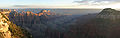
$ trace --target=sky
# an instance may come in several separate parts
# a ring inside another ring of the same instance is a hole
[[[0,8],[120,8],[120,0],[0,0]]]

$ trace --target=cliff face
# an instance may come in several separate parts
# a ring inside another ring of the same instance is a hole
[[[8,18],[0,12],[0,37],[3,38],[3,37],[6,38],[11,38],[11,33],[8,28],[9,28],[10,21],[8,21]]]
[[[25,30],[17,26],[10,21],[9,22],[9,18],[3,13],[5,12],[0,12],[0,38],[30,38],[31,36],[32,35],[28,35],[30,34]]]
[[[11,11],[8,16],[9,16],[10,20],[19,25],[24,24],[40,24],[41,22],[50,18],[54,18],[52,17],[55,16],[55,13],[52,13],[48,10],[42,10],[42,11],[38,13],[34,13],[30,11],[20,13],[22,12],[19,12],[19,13],[16,11]]]
[[[32,33],[33,37],[34,38],[59,38],[59,35],[63,36],[62,32],[60,33],[59,31],[63,31],[63,29],[65,33],[65,30],[69,30],[67,28],[68,26],[67,25],[71,24],[75,21],[76,17],[77,17],[79,16],[65,15],[54,15],[56,14],[49,11],[51,10],[39,10],[39,11],[34,13],[33,11],[22,12],[18,12],[20,11],[20,9],[17,11],[11,11],[11,13],[9,15],[10,20],[14,22],[12,23],[14,23],[26,29],[30,32]],[[55,31],[56,29],[58,32]],[[27,10],[26,8],[25,10]],[[54,29],[54,32],[53,31]],[[54,36],[55,35],[57,36]]]
[[[25,11],[27,12],[23,11],[19,12],[14,10],[10,11],[9,9],[10,13],[8,14],[16,16],[42,16],[42,15],[46,16],[51,15],[55,15],[55,13],[51,13],[51,11],[49,10],[40,10],[42,11],[38,13],[34,13],[31,11]],[[20,11],[20,10],[19,9],[19,11]]]

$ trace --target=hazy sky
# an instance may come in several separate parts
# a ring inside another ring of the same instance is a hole
[[[0,0],[0,8],[120,8],[120,2],[119,4],[120,0]]]

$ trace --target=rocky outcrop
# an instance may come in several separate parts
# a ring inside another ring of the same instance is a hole
[[[46,16],[51,15],[55,15],[55,13],[53,13],[49,10],[42,10],[38,13],[33,13],[32,11],[28,11],[24,12],[26,11],[21,11],[20,10],[16,11],[15,9],[11,9],[10,11],[9,9],[9,14],[11,14],[15,16],[42,16],[42,15]],[[19,11],[20,11],[21,12],[17,12]],[[7,12],[6,11],[6,13],[7,13]]]
[[[53,18],[55,15],[55,13],[53,13],[49,10],[41,10],[41,12],[37,13],[33,13],[32,11],[22,12],[23,13],[15,11],[14,10],[10,12],[9,15],[8,15],[11,21],[15,22],[15,25],[18,21],[19,22],[18,25],[25,24],[39,24],[43,21],[47,20],[49,18]]]
[[[23,29],[18,26],[17,26],[10,21],[9,22],[9,18],[5,15],[7,13],[3,12],[0,12],[0,38],[31,38],[31,34],[30,36],[29,33],[27,31]]]
[[[2,37],[7,38],[11,38],[11,32],[9,30],[9,25],[10,21],[8,21],[8,18],[0,12],[0,35],[1,37],[0,38],[4,38]]]
[[[120,11],[114,10],[116,9],[107,8],[105,9],[104,9],[97,15],[97,19],[98,18],[110,19],[114,20],[115,19],[120,19]]]
[[[10,13],[12,11],[8,9],[0,9],[0,13],[1,12],[4,14]]]

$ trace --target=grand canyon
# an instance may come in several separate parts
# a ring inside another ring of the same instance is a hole
[[[0,38],[119,38],[119,29],[120,31],[119,26],[119,18],[120,20],[119,15],[120,11],[110,8],[106,8],[101,10],[99,9],[98,13],[94,13],[78,14],[73,14],[69,13],[61,14],[57,13],[53,10],[49,9],[36,9],[29,8],[25,9],[0,9],[0,21],[1,19],[0,25],[1,29],[0,27]],[[70,9],[66,11],[72,10],[76,10],[74,9]],[[61,11],[60,8],[59,10]],[[88,10],[87,8],[86,11]],[[92,8],[91,10],[93,10]],[[95,10],[94,12],[96,12]]]

